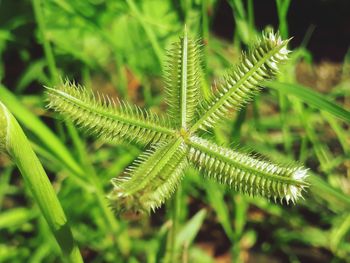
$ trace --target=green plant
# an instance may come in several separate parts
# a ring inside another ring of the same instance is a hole
[[[169,107],[168,114],[163,117],[121,101],[116,102],[108,97],[94,94],[84,88],[66,81],[54,88],[48,88],[49,107],[64,114],[81,126],[105,141],[116,142],[124,141],[137,143],[150,148],[139,156],[129,168],[125,176],[112,179],[114,188],[109,197],[118,210],[150,211],[160,206],[173,193],[180,182],[187,167],[191,165],[201,170],[209,177],[233,187],[236,191],[251,195],[259,195],[276,200],[295,202],[301,195],[302,190],[308,185],[304,180],[307,175],[307,170],[296,165],[285,166],[271,163],[249,154],[240,153],[228,148],[223,147],[203,138],[203,132],[211,128],[228,115],[231,109],[239,110],[250,101],[264,81],[269,79],[277,73],[279,64],[288,59],[287,41],[283,41],[277,33],[265,33],[262,37],[248,53],[242,55],[241,62],[228,73],[219,84],[217,90],[208,101],[203,100],[200,90],[200,49],[197,41],[188,38],[186,29],[182,38],[170,47],[165,74],[167,102]]]
[[[67,221],[66,217],[53,188],[40,162],[31,147],[29,142],[17,121],[8,110],[0,101],[0,153],[5,152],[11,159],[16,164],[22,175],[26,185],[32,194],[51,230],[64,255],[69,262],[83,262],[80,252],[73,239],[72,233]]]

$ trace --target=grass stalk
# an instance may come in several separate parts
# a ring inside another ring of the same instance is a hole
[[[42,8],[42,4],[41,0],[33,0],[34,15],[38,25],[40,35],[42,39],[42,43],[49,70],[52,84],[54,84],[58,82],[58,73],[53,53],[52,49],[46,36],[44,17]]]
[[[178,256],[176,249],[176,236],[178,231],[179,219],[180,208],[181,198],[181,188],[178,188],[170,204],[171,219],[172,223],[168,236],[166,251],[165,257],[164,258],[164,262],[167,263],[176,263],[178,258],[177,256]]]
[[[105,195],[103,191],[103,188],[88,155],[84,144],[80,138],[76,129],[71,122],[67,122],[68,131],[71,138],[76,149],[77,149],[80,160],[83,166],[86,174],[90,182],[94,187],[94,189],[97,199],[102,211],[106,218],[107,222],[110,226],[113,232],[115,233],[118,231],[119,227],[118,223],[111,209],[107,205]]]
[[[24,127],[30,130],[42,143],[57,159],[61,161],[62,165],[66,167],[67,169],[80,177],[82,177],[84,173],[80,166],[76,161],[65,145],[62,142],[37,116],[26,108],[14,94],[10,92],[8,88],[0,84],[0,96],[2,101],[8,109]]]
[[[119,228],[118,222],[106,202],[105,195],[101,185],[94,169],[89,161],[85,151],[84,146],[76,133],[77,132],[72,130],[75,129],[72,125],[67,124],[69,132],[76,147],[80,156],[82,162],[86,168],[85,173],[89,175],[89,179],[94,186],[97,199],[103,214],[104,214],[107,222],[110,226],[114,234],[116,234]],[[44,18],[43,13],[41,0],[33,0],[33,5],[35,16],[42,39],[43,48],[48,65],[50,74],[51,83],[54,84],[58,82],[58,76],[59,76],[55,60],[51,46],[46,36],[46,31]]]
[[[277,91],[279,104],[281,111],[281,119],[284,148],[286,153],[290,153],[291,151],[292,143],[291,138],[292,138],[291,134],[290,129],[286,121],[288,116],[288,99],[286,95],[282,93],[279,90]],[[276,0],[276,4],[279,21],[279,30],[283,38],[288,38],[289,33],[288,26],[287,15],[290,3],[290,0]],[[288,82],[288,76],[280,76],[280,80],[284,82]]]
[[[20,171],[27,186],[30,190],[32,194],[51,230],[57,242],[66,258],[69,262],[83,262],[79,250],[74,241],[71,230],[68,224],[66,217],[53,188],[40,162],[31,147],[29,142],[17,121],[4,105],[0,101],[0,150],[8,154]]]
[[[150,26],[147,25],[144,19],[142,14],[133,0],[128,0],[126,1],[129,7],[131,12],[135,17],[138,21],[144,30],[150,42],[154,52],[160,65],[162,66],[163,62],[163,53],[162,49],[159,44],[157,37],[155,33]]]
[[[287,38],[289,33],[288,26],[287,16],[291,0],[276,0],[277,11],[279,20],[279,28],[281,35],[283,38]]]

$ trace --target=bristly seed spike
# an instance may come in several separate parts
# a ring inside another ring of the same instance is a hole
[[[108,196],[113,207],[117,212],[130,211],[150,213],[160,207],[174,192],[181,181],[187,167],[192,166],[196,168],[207,177],[229,186],[234,190],[254,197],[261,196],[282,204],[296,203],[309,185],[306,181],[308,171],[300,165],[294,164],[283,165],[273,163],[262,158],[254,152],[243,153],[233,150],[238,146],[225,147],[200,137],[203,132],[211,134],[214,126],[229,115],[232,110],[239,110],[250,101],[259,90],[261,83],[274,77],[279,71],[280,65],[286,61],[290,52],[287,48],[289,40],[283,40],[278,33],[264,32],[262,36],[250,50],[243,52],[239,63],[218,82],[214,81],[212,92],[208,101],[203,100],[201,92],[201,70],[200,40],[194,40],[189,37],[189,31],[185,24],[183,31],[183,36],[168,49],[167,64],[164,68],[165,91],[168,108],[167,114],[159,115],[151,111],[133,105],[123,100],[111,98],[98,92],[94,93],[79,85],[64,78],[56,88],[46,87],[49,101],[47,106],[62,114],[67,118],[72,120],[81,128],[104,141],[118,143],[122,142],[137,143],[146,149],[126,170],[123,175],[112,179],[113,190]]]

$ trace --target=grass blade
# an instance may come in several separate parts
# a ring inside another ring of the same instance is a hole
[[[311,173],[310,178],[309,176],[308,180],[312,186],[310,189],[313,194],[323,200],[327,202],[331,208],[335,211],[350,211],[350,196],[347,195],[329,185],[329,184],[319,177]]]
[[[27,222],[36,216],[36,213],[33,213],[33,211],[29,209],[21,207],[22,208],[15,208],[5,211],[0,214],[0,229],[3,229],[16,226],[20,226]]]
[[[177,249],[181,249],[179,248],[184,247],[188,248],[191,243],[192,243],[200,229],[203,223],[206,216],[206,209],[202,209],[194,215],[182,228],[176,237],[176,243],[175,245]]]
[[[295,96],[302,101],[318,109],[321,109],[328,112],[337,117],[350,123],[350,112],[337,104],[331,101],[323,95],[312,90],[306,87],[299,84],[294,84],[275,82],[266,82],[265,85],[270,88],[280,91],[286,94]]]
[[[66,166],[68,168],[76,174],[80,175],[84,174],[78,164],[72,156],[69,151],[51,130],[36,116],[24,107],[18,99],[5,87],[0,84],[0,96],[2,101],[20,122],[35,134],[57,158],[61,160]]]
[[[63,210],[52,186],[40,162],[32,149],[30,144],[24,133],[16,120],[3,104],[0,102],[0,122],[1,126],[0,131],[0,151],[6,152],[19,169],[27,186],[30,190],[43,215],[58,243],[63,253],[70,262],[83,262],[83,261],[78,248],[74,242],[71,230],[69,226]]]

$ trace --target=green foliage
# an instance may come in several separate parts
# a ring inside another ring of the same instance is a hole
[[[340,106],[321,95],[301,85],[275,82],[269,82],[271,83],[266,83],[267,87],[275,89],[283,93],[293,95],[301,99],[306,102],[310,105],[328,112],[337,117],[346,121],[350,122],[350,111]]]
[[[31,192],[56,240],[62,251],[66,259],[70,262],[83,262],[78,248],[75,244],[65,215],[56,195],[50,182],[40,162],[31,147],[21,128],[15,119],[2,102],[0,102],[0,152],[6,152],[17,166],[21,173],[26,185]]]
[[[3,106],[1,104],[0,113],[0,123],[2,126],[2,128],[0,130],[0,152],[2,152],[6,151],[6,143],[8,131],[7,132],[8,127],[8,123]]]
[[[258,0],[188,0],[184,1],[160,0],[144,1],[80,0],[24,1],[1,1],[0,16],[0,99],[21,125],[33,149],[43,165],[63,209],[85,262],[160,262],[166,258],[179,262],[251,261],[306,262],[347,262],[350,257],[349,223],[350,199],[349,175],[349,60],[349,51],[341,62],[341,38],[331,38],[333,48],[325,49],[328,42],[317,42],[317,32],[334,35],[334,23],[341,31],[342,12],[325,24],[314,20],[315,26],[306,24],[293,28],[293,51],[276,76],[276,80],[262,83],[264,90],[238,112],[229,110],[221,122],[208,129],[210,135],[198,129],[194,135],[210,145],[220,146],[230,152],[238,152],[237,143],[262,154],[274,163],[290,165],[295,160],[309,168],[307,180],[312,186],[296,206],[281,206],[264,198],[241,195],[225,184],[217,184],[218,179],[204,180],[199,174],[208,175],[203,167],[199,173],[194,162],[190,162],[173,198],[154,215],[137,217],[132,212],[116,217],[111,209],[106,194],[113,186],[109,181],[114,177],[121,178],[129,176],[125,169],[141,153],[140,149],[122,138],[119,145],[101,145],[102,139],[94,141],[77,130],[67,117],[64,122],[52,112],[45,110],[44,86],[54,87],[56,75],[78,80],[87,90],[122,98],[131,105],[136,104],[156,113],[165,111],[163,102],[167,100],[160,76],[166,48],[176,40],[185,22],[191,35],[202,38],[199,58],[203,69],[200,73],[200,89],[205,101],[210,102],[210,85],[233,63],[239,62],[239,53],[253,42],[261,28],[268,28],[259,17],[268,15],[270,20],[279,22],[278,29],[283,39],[290,38],[288,26],[291,21],[295,26],[295,13],[305,13],[304,5],[309,1],[276,0],[272,8]],[[5,155],[0,155],[0,261],[12,263],[62,262],[62,256],[56,242],[29,189],[20,178],[16,165]],[[327,1],[330,8],[321,12],[340,10],[348,1]],[[179,121],[173,118],[169,124],[171,129],[177,131]],[[145,145],[149,149],[161,147],[166,142],[162,140],[153,145]],[[336,55],[338,61],[330,63],[323,61]],[[114,205],[124,205],[128,199],[120,199]],[[315,3],[313,13],[319,13],[319,3]],[[342,71],[329,75],[336,68]],[[214,84],[214,94],[220,86]],[[234,22],[227,15],[231,11]],[[174,255],[168,256],[169,251],[174,251]],[[172,135],[165,140],[173,141]],[[201,116],[195,112],[195,119]]]
[[[50,151],[61,161],[61,163],[76,174],[80,175],[82,174],[82,170],[78,163],[74,159],[69,151],[63,144],[59,138],[42,122],[38,117],[23,106],[18,98],[5,87],[0,84],[0,93],[2,101],[6,104],[10,111],[10,112],[14,114],[17,119],[35,134],[39,139],[47,148]]]
[[[50,107],[64,114],[92,133],[108,141],[124,140],[131,142],[135,140],[144,144],[151,144],[152,149],[139,157],[130,168],[128,175],[113,180],[114,189],[109,197],[119,210],[149,211],[159,207],[175,190],[189,161],[210,177],[220,182],[231,186],[238,192],[270,198],[295,202],[301,195],[302,190],[308,185],[304,181],[307,171],[301,167],[276,165],[245,154],[235,152],[202,139],[195,135],[197,128],[210,127],[226,116],[230,109],[238,109],[247,102],[257,91],[262,80],[271,78],[278,69],[278,65],[286,59],[289,52],[286,48],[287,42],[272,33],[264,34],[262,37],[247,55],[243,54],[239,65],[229,73],[198,118],[194,114],[199,102],[199,61],[198,46],[193,40],[189,40],[185,29],[184,35],[169,51],[169,60],[166,72],[167,92],[173,130],[163,122],[155,115],[130,106],[123,102],[118,102],[118,107],[114,101],[104,96],[96,98],[85,89],[66,82],[55,88],[47,88]]]

